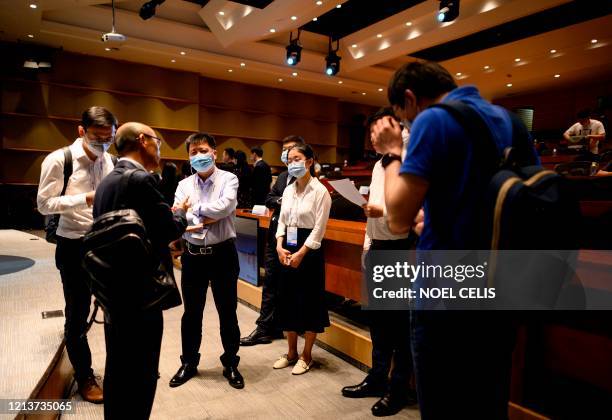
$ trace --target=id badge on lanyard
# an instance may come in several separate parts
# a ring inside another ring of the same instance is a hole
[[[298,222],[297,209],[292,206],[291,210],[290,219],[290,224],[287,228],[287,245],[294,246],[298,246],[298,226],[297,228]],[[294,203],[298,202],[297,201],[296,197],[294,197]]]

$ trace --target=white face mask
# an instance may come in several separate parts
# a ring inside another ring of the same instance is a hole
[[[88,139],[84,138],[82,138],[83,143],[84,143],[88,150],[98,157],[99,157],[103,156],[105,152],[109,149],[112,143],[103,143],[93,142]]]

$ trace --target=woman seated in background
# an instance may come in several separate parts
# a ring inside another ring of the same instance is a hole
[[[279,369],[295,364],[291,374],[298,375],[308,372],[313,364],[312,349],[317,333],[321,333],[330,323],[325,301],[325,278],[324,257],[321,244],[325,231],[331,206],[331,198],[327,190],[314,176],[314,153],[309,145],[298,145],[289,150],[288,157],[288,173],[297,179],[284,190],[276,235],[277,239],[277,252],[281,264],[278,302],[278,327],[287,332],[288,344],[288,352],[276,361],[272,367]],[[297,335],[304,333],[305,342],[302,354],[298,356],[297,345]]]

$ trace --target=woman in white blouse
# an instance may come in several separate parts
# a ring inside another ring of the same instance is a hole
[[[327,190],[314,176],[314,153],[309,145],[298,145],[290,149],[288,156],[288,172],[297,180],[284,190],[276,235],[277,239],[277,251],[281,265],[278,305],[278,326],[288,333],[288,353],[277,360],[272,367],[279,369],[295,364],[292,373],[296,375],[306,373],[312,366],[312,349],[317,333],[323,332],[325,327],[329,326],[329,318],[325,302],[325,279],[324,258],[321,244],[325,231],[331,206],[331,198]],[[304,333],[305,345],[300,356],[297,351],[297,335]]]

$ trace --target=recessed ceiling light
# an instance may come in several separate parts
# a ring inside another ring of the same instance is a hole
[[[278,78],[278,82],[283,82],[283,79],[282,78]]]
[[[511,87],[514,85],[511,83],[507,83],[506,85],[507,87]]]
[[[456,75],[458,77],[459,77],[463,74],[461,72],[457,72]]]
[[[241,67],[245,67],[247,65],[243,62],[241,62],[240,65]]]
[[[376,34],[377,38],[382,38],[382,34],[377,34],[377,36]]]
[[[171,62],[174,63],[177,61],[174,59],[172,59]]]
[[[595,44],[599,41],[596,39],[592,39],[591,42],[593,44]]]
[[[321,4],[322,6],[323,2],[319,0],[320,1],[316,1],[316,5],[320,6]]]
[[[514,60],[515,62],[519,62],[522,60],[519,58],[515,58]]]
[[[554,77],[556,78],[560,78],[560,74],[555,74]]]
[[[343,84],[343,81],[340,80],[339,82],[338,80],[338,84]]]
[[[489,65],[485,65],[483,68],[485,69],[483,70],[487,70],[491,68],[490,67]]]
[[[107,47],[106,46],[105,51],[111,51],[111,48]]]
[[[379,88],[378,91],[381,92],[384,90],[383,88]]]
[[[336,5],[336,9],[337,7],[338,9],[342,7],[342,6],[343,5],[340,4]]]
[[[34,36],[35,35],[31,34],[26,35],[30,38],[34,38]]]
[[[366,92],[362,92],[362,95],[365,96],[366,94]]]
[[[269,31],[269,32],[274,33],[277,31],[273,28],[272,27]]]
[[[312,19],[314,20],[313,21],[315,22],[319,19],[316,17]]]
[[[35,9],[38,7],[37,5],[32,3],[32,4],[29,5],[30,8]]]
[[[180,54],[180,55],[184,55],[182,56],[186,55],[186,52],[185,51],[181,51]]]
[[[412,26],[412,22],[406,22],[405,25],[409,27],[410,26]]]
[[[299,75],[298,74],[297,72],[293,72],[292,75],[293,76],[295,77]]]
[[[226,15],[225,14],[223,11],[219,11],[218,14],[222,16]]]
[[[357,44],[352,44],[352,48],[357,48]]]
[[[552,54],[554,54],[558,51],[555,49],[551,49],[550,52]]]
[[[291,20],[295,21],[296,19],[297,21],[297,17],[295,16],[291,16]]]
[[[231,73],[232,71],[233,73],[233,69],[228,69],[227,71]]]

